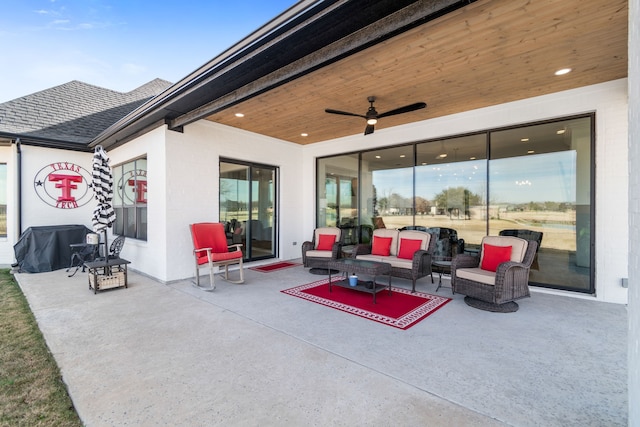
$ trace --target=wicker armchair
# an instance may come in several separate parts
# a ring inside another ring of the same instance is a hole
[[[479,256],[460,254],[452,260],[452,292],[466,295],[465,302],[472,307],[497,312],[511,312],[519,310],[518,304],[513,301],[530,296],[528,284],[529,273],[536,251],[537,245],[536,241],[528,241],[520,238],[508,236],[487,236],[482,239],[481,252]],[[508,257],[508,261],[498,263],[494,272],[486,269],[491,257],[489,251],[497,247],[508,247],[512,248]]]
[[[330,260],[334,260],[340,257],[343,244],[343,238],[344,234],[340,228],[336,227],[321,227],[314,230],[312,241],[305,241],[302,245],[302,258],[304,267],[309,267],[311,273],[326,273],[328,269],[328,264]],[[326,236],[334,236],[330,245],[324,247]]]

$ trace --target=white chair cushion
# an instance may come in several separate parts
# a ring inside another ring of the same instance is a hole
[[[527,240],[516,237],[508,236],[485,236],[482,240],[482,244],[487,244],[495,246],[512,246],[511,261],[517,262],[521,262],[524,258],[528,244]],[[482,265],[483,252],[481,253],[480,265]]]
[[[398,258],[394,256],[383,256],[367,254],[359,255],[355,259],[362,260],[389,263],[392,267],[399,268],[412,269],[412,260],[402,259]]]
[[[316,248],[320,240],[320,235],[332,235],[336,236],[335,241],[339,243],[342,230],[336,227],[323,227],[317,228],[314,232],[314,248]],[[306,256],[318,256],[316,255],[310,255],[309,250]]]
[[[428,247],[432,236],[430,233],[421,231],[413,230],[403,230],[399,231],[398,238],[398,245],[402,244],[401,243],[401,239],[419,240],[423,241],[420,247],[421,250],[426,250]],[[400,246],[398,246],[398,250],[400,250]]]
[[[457,268],[456,271],[456,276],[463,279],[474,281],[490,285],[495,285],[495,279],[496,273],[478,268]]]
[[[356,259],[361,260],[371,261],[380,262],[388,262],[387,260],[391,257],[388,257],[378,255],[366,254],[356,255]]]
[[[412,260],[399,258],[395,257],[387,257],[389,259],[386,262],[390,263],[392,267],[397,268],[409,269],[410,271],[412,268]]]
[[[306,256],[308,257],[317,258],[331,258],[332,256],[332,251],[320,250],[310,250],[306,252]]]
[[[373,237],[375,238],[376,236],[380,237],[387,238],[391,237],[392,239],[390,249],[390,255],[395,256],[397,255],[398,245],[398,237],[399,231],[396,229],[389,229],[383,228],[385,229],[377,229],[373,231]],[[373,239],[372,242],[373,244]]]

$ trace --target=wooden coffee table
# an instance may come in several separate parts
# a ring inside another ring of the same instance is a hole
[[[331,291],[333,285],[373,294],[373,302],[376,303],[376,294],[385,289],[387,285],[379,284],[376,281],[376,276],[383,275],[388,275],[388,286],[389,293],[391,296],[391,264],[382,262],[346,258],[346,259],[331,260],[328,265],[329,271],[329,290]],[[356,274],[361,274],[373,276],[372,282],[358,280],[357,286],[350,286],[348,278],[348,275],[353,273]],[[344,279],[333,283],[331,281],[332,270],[336,270],[343,273]]]

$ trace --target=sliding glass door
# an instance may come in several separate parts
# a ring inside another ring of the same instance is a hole
[[[220,221],[225,224],[228,244],[241,243],[244,257],[248,261],[276,257],[277,239],[277,218],[276,187],[277,167],[271,166],[245,163],[229,160],[220,160]]]

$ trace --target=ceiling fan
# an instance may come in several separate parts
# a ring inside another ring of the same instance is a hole
[[[413,111],[424,108],[428,105],[423,102],[419,102],[402,107],[379,114],[376,110],[373,104],[374,104],[376,98],[372,95],[367,98],[370,105],[365,115],[330,109],[325,109],[326,114],[327,113],[360,117],[367,119],[367,125],[364,132],[364,135],[370,134],[374,132],[374,126],[377,122],[377,120],[381,118]]]

